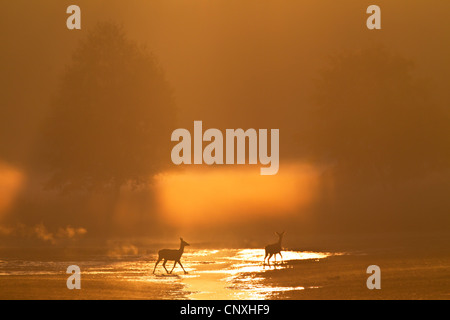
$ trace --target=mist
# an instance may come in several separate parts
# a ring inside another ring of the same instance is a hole
[[[233,1],[227,0],[165,1],[77,1],[82,10],[82,30],[70,31],[65,26],[66,4],[48,0],[37,3],[21,0],[4,3],[1,10],[0,97],[0,245],[72,245],[88,239],[108,242],[116,239],[176,239],[183,234],[200,243],[219,241],[257,246],[276,231],[286,231],[292,242],[334,234],[344,237],[356,233],[449,233],[450,188],[450,84],[449,3],[434,0],[426,5],[418,1],[376,1],[383,8],[382,29],[371,33],[365,26],[367,3],[350,1]],[[272,177],[260,176],[258,166],[181,168],[171,163],[170,152],[175,143],[170,140],[172,130],[189,127],[198,119],[212,128],[278,128],[280,133],[280,172]],[[111,255],[137,251],[131,240],[122,245],[111,245]]]

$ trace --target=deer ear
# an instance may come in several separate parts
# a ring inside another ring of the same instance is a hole
[[[183,238],[180,237],[180,240],[183,241]]]

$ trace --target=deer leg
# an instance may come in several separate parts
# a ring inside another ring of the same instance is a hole
[[[160,258],[159,257],[154,267],[153,274],[155,273],[156,268],[158,264],[162,259]]]
[[[167,262],[166,258],[163,263],[163,266],[167,273],[170,274],[165,266]]]
[[[187,272],[186,272],[183,266],[180,261],[177,261],[178,263],[182,268],[185,274],[189,273]]]
[[[268,265],[270,266],[270,259],[273,255],[274,254],[270,253],[269,257],[267,261],[268,261]]]
[[[263,263],[263,265],[265,265],[266,259],[269,254],[267,251],[266,251]]]
[[[169,272],[172,273],[177,263],[177,261],[175,261],[174,265],[171,271]]]
[[[281,263],[285,262],[283,261],[283,257],[280,251],[279,254],[281,258]]]

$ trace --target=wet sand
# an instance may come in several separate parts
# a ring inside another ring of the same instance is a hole
[[[283,251],[284,262],[269,267],[262,264],[263,251],[259,249],[194,249],[186,252],[182,259],[183,265],[189,273],[185,275],[178,265],[170,276],[159,264],[156,273],[152,274],[155,258],[154,254],[123,256],[113,258],[101,255],[97,255],[75,259],[48,259],[44,261],[36,259],[0,258],[0,299],[187,299],[231,299],[430,299],[450,299],[450,254],[439,250],[432,252],[425,250],[418,252],[414,250],[378,250],[346,252],[304,251]],[[81,290],[69,290],[66,286],[66,281],[69,275],[65,273],[67,266],[76,263],[81,269]],[[366,287],[367,267],[374,264],[381,268],[381,290],[370,290]],[[170,271],[174,263],[167,262],[167,266]]]
[[[406,257],[379,255],[346,256],[337,256],[328,258],[324,261],[310,261],[294,262],[292,268],[267,272],[264,280],[266,285],[291,286],[300,283],[307,289],[280,292],[271,296],[272,299],[293,299],[297,300],[304,299],[374,299],[395,300],[400,299],[404,300],[413,299],[450,299],[450,257],[434,257],[424,258],[409,257],[405,261]],[[370,274],[366,274],[367,266],[377,264],[381,270],[381,290],[374,289],[369,290],[366,285],[366,281]]]

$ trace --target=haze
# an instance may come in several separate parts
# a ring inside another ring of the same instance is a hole
[[[382,9],[382,29],[370,31],[365,27],[367,1],[317,1],[309,0],[261,1],[216,0],[174,1],[76,1],[82,11],[82,30],[69,31],[65,26],[67,2],[15,0],[2,3],[0,22],[2,49],[0,53],[0,102],[0,238],[4,246],[30,241],[48,245],[63,239],[100,239],[141,237],[177,239],[181,232],[194,241],[211,241],[214,234],[238,243],[288,229],[291,239],[328,234],[449,232],[450,186],[450,62],[449,22],[450,3],[443,1],[376,1]],[[276,128],[280,130],[280,164],[277,176],[260,176],[258,166],[178,168],[170,160],[171,132],[177,128],[190,128],[196,119],[213,128]],[[110,69],[101,61],[118,61],[118,67]]]

